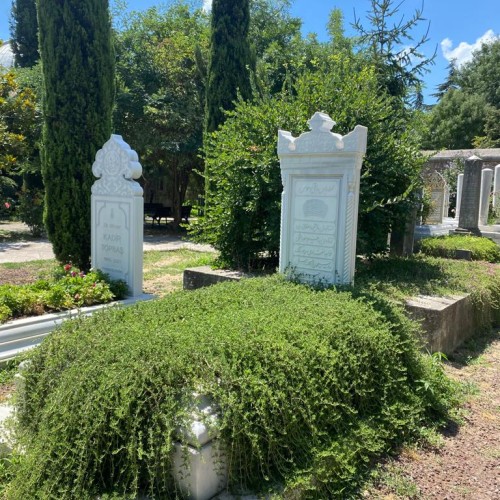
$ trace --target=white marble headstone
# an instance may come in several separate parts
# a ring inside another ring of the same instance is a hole
[[[143,276],[143,190],[139,183],[135,182],[142,174],[142,168],[138,160],[138,156],[123,139],[120,135],[111,135],[111,137],[97,153],[92,169],[94,176],[99,178],[92,187],[92,241],[91,245],[92,267],[107,273],[111,278],[124,280],[129,288],[130,295],[134,297],[142,294]]]
[[[464,174],[462,173],[458,175],[457,179],[457,183],[456,204],[455,217],[458,221],[460,212],[461,206],[461,200],[463,188],[463,184]]]
[[[492,191],[493,175],[494,173],[492,169],[486,168],[482,170],[481,179],[480,203],[479,214],[479,221],[478,221],[480,225],[487,225],[488,221],[489,209],[490,196]]]
[[[280,130],[278,134],[278,155],[280,159],[283,188],[281,220],[280,272],[290,271],[301,281],[312,283],[337,284],[349,284],[353,282],[354,272],[359,198],[360,172],[367,141],[367,128],[359,125],[351,132],[345,136],[330,132],[335,123],[327,114],[316,112],[308,122],[311,130],[295,138],[288,132]]]
[[[496,165],[494,169],[494,179],[493,194],[493,198],[492,202],[494,210],[499,210],[500,208],[500,165]]]

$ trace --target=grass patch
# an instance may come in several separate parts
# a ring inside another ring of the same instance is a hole
[[[405,476],[404,471],[401,466],[393,462],[378,465],[371,473],[370,477],[365,486],[371,498],[392,498],[392,494],[398,497],[411,500],[422,498],[420,492],[416,484],[409,478]],[[374,497],[370,495],[370,489],[381,489],[386,493],[391,493],[391,496],[386,494]]]
[[[355,287],[361,291],[376,290],[397,301],[402,301],[412,296],[421,295],[448,296],[463,293],[472,293],[478,301],[486,301],[496,309],[500,309],[500,265],[483,262],[472,262],[417,255],[409,258],[388,257],[358,263],[355,278]]]
[[[169,474],[172,445],[177,429],[186,425],[196,405],[196,393],[210,396],[219,414],[218,430],[227,450],[231,485],[236,491],[246,488],[262,491],[279,482],[286,497],[344,498],[355,490],[373,458],[419,435],[423,427],[444,421],[454,401],[453,384],[447,380],[437,359],[422,354],[415,339],[416,327],[399,309],[376,294],[367,300],[333,290],[317,291],[272,277],[228,283],[196,291],[174,293],[163,299],[120,310],[112,310],[65,324],[30,355],[31,363],[26,372],[26,389],[18,409],[20,444],[25,450],[9,492],[9,498],[95,498],[103,494],[130,495],[145,493],[155,498],[171,498],[178,493]]]
[[[446,235],[444,236],[439,236],[422,239],[419,244],[420,250],[423,254],[436,257],[454,258],[456,250],[466,250],[470,251],[472,260],[480,260],[495,263],[500,262],[500,249],[495,242],[487,238],[468,235]]]
[[[215,254],[211,252],[201,252],[184,249],[170,251],[149,251],[144,253],[144,278],[146,281],[162,275],[180,275],[187,268],[213,264],[215,260]]]

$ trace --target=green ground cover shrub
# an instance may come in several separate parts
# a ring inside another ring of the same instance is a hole
[[[125,298],[128,289],[124,282],[110,279],[106,274],[98,270],[92,270],[86,274],[68,264],[61,269],[50,279],[41,279],[31,284],[23,285],[0,285],[0,324],[12,318],[34,315],[111,302],[112,300]]]
[[[481,260],[494,263],[500,262],[500,247],[493,241],[487,238],[465,235],[447,235],[443,236],[432,237],[421,240],[419,246],[422,253],[430,256],[454,258],[456,250],[462,249],[470,251],[472,260]]]
[[[232,488],[249,487],[259,491],[275,483],[293,497],[343,498],[356,487],[372,458],[419,434],[423,425],[443,422],[453,402],[453,388],[435,358],[421,354],[416,337],[417,325],[403,316],[402,311],[376,293],[355,299],[351,293],[332,290],[318,291],[273,277],[224,284],[191,292],[178,292],[159,300],[127,308],[111,310],[65,324],[30,355],[31,363],[25,373],[27,383],[18,403],[18,436],[25,453],[20,459],[6,497],[13,499],[39,498],[84,499],[110,493],[119,498],[144,492],[152,498],[169,498],[177,495],[170,474],[170,455],[176,429],[187,424],[196,402],[195,394],[205,394],[213,400],[219,416],[218,429],[225,444]]]

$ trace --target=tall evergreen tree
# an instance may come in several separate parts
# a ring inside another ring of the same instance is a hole
[[[44,222],[56,256],[62,262],[71,261],[85,270],[90,265],[90,205],[91,187],[94,181],[91,169],[97,150],[106,142],[111,132],[111,121],[114,92],[114,61],[111,38],[110,20],[107,0],[38,0],[37,4],[40,35],[40,53],[42,61],[44,84],[43,103],[44,117],[42,169],[46,191]]]
[[[249,0],[213,0],[212,7],[210,51],[206,95],[206,132],[215,131],[224,120],[223,110],[233,109],[233,104],[239,92],[243,99],[251,98],[250,70],[253,66],[252,57],[248,37],[250,17]]]
[[[12,4],[10,24],[11,45],[14,56],[15,65],[19,67],[31,67],[35,65],[39,58],[38,45],[38,27],[36,7],[36,0],[13,0]]]
[[[408,18],[400,14],[400,9],[404,1],[386,0],[371,0],[371,11],[366,15],[369,24],[366,28],[358,17],[355,21],[354,26],[359,35],[359,40],[365,47],[367,56],[376,69],[380,86],[389,96],[393,97],[393,104],[396,109],[402,105],[410,105],[416,108],[421,101],[422,83],[422,76],[429,71],[429,66],[434,64],[436,49],[430,58],[423,53],[423,46],[429,41],[428,32],[430,25],[427,25],[427,31],[420,37],[414,38],[413,32],[421,23],[427,21],[423,16],[423,7],[414,11],[413,15]]]

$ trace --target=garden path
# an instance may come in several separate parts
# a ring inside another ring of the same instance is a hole
[[[0,242],[0,263],[17,262],[24,262],[36,260],[44,260],[53,259],[54,256],[50,242],[44,238],[33,240],[27,238],[19,241],[9,242]],[[184,248],[201,251],[214,251],[211,246],[191,242],[185,235],[158,230],[149,230],[145,230],[143,251],[156,250],[174,250]],[[28,228],[24,224],[17,222],[12,222],[8,223],[3,223],[0,228],[7,231],[28,233]]]

